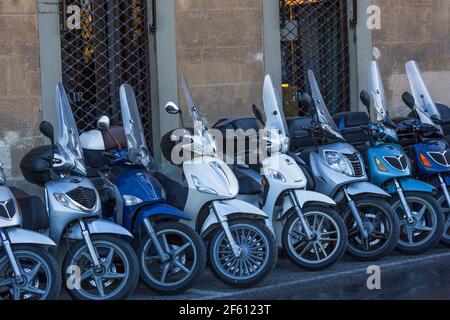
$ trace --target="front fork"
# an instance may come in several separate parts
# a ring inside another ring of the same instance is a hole
[[[99,273],[102,269],[98,256],[98,255],[95,249],[88,229],[83,219],[79,219],[79,223],[81,230],[82,235],[84,240],[86,244],[90,255],[94,266],[94,270]]]
[[[24,279],[23,278],[22,274],[21,274],[19,266],[13,252],[10,241],[6,235],[3,231],[0,231],[0,235],[2,240],[3,247],[9,259],[17,282],[22,283]]]
[[[439,173],[439,179],[440,185],[447,202],[447,204],[450,208],[450,196],[449,192],[447,188],[447,185],[443,177]]]
[[[160,258],[163,263],[168,262],[166,261],[170,260],[170,256],[166,253],[164,251],[160,243],[156,233],[151,222],[149,218],[145,218],[144,221],[144,225],[147,233],[151,239]]]
[[[312,230],[301,209],[300,202],[298,199],[297,195],[294,191],[290,190],[289,192],[289,196],[294,208],[295,208],[297,214],[299,218],[308,240],[309,241],[313,240],[314,238],[314,234]]]
[[[350,196],[348,193],[346,188],[344,188],[344,193],[347,199],[347,201],[353,216],[357,224],[357,226],[360,232],[364,239],[368,239],[369,235],[367,228],[365,227],[363,222],[359,211],[354,201]]]
[[[228,241],[233,251],[233,253],[235,257],[239,257],[241,255],[242,251],[242,250],[237,244],[231,233],[229,226],[228,221],[225,217],[222,216],[216,206],[216,202],[212,202],[212,204],[213,210],[219,223],[224,231]]]
[[[409,223],[414,223],[414,218],[410,208],[408,204],[402,188],[401,185],[397,179],[394,179],[394,181],[399,198],[402,204],[402,206],[406,214],[407,219]]]

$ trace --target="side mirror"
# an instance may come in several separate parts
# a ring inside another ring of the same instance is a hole
[[[299,105],[305,112],[307,114],[309,113],[312,105],[312,97],[307,93],[303,93],[300,97],[299,101]]]
[[[405,92],[402,96],[402,98],[405,104],[412,110],[414,110],[414,105],[415,107],[416,102],[414,98],[410,92]]]
[[[102,116],[101,116],[97,122],[97,129],[101,131],[108,131],[110,127],[110,118],[108,116],[104,115]]]
[[[370,116],[371,108],[371,97],[369,93],[367,91],[363,90],[360,94],[360,99],[364,106],[366,107],[369,114]]]
[[[177,105],[173,102],[169,102],[165,105],[165,109],[167,113],[175,115],[176,114],[180,114],[181,112],[181,111]]]
[[[39,127],[40,132],[45,136],[50,139],[50,140],[53,146],[55,144],[54,139],[54,128],[52,124],[50,122],[46,121],[42,121]]]
[[[256,118],[264,125],[265,125],[265,121],[263,116],[261,112],[258,107],[254,104],[252,106],[252,110]]]

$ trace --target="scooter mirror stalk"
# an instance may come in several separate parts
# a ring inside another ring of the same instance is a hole
[[[41,133],[45,136],[50,139],[52,145],[53,147],[55,143],[54,138],[54,128],[52,124],[50,122],[46,121],[42,121],[40,124],[39,129]]]
[[[108,131],[110,127],[110,118],[108,116],[104,115],[102,116],[101,116],[97,122],[97,129],[101,131]]]
[[[413,110],[416,103],[415,99],[411,93],[409,92],[405,92],[402,96],[402,98],[405,104],[412,110]]]

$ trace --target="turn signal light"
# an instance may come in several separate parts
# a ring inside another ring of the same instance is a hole
[[[421,161],[425,167],[432,167],[432,164],[423,153],[420,153],[420,157]]]
[[[266,180],[268,179],[264,178],[262,180],[262,185],[265,187],[266,186],[268,181]]]

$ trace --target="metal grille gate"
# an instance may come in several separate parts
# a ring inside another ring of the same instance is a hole
[[[150,147],[152,141],[150,79],[149,40],[147,9],[147,0],[60,0],[61,43],[63,83],[67,91],[79,130],[83,131],[95,128],[97,119],[102,115],[109,115],[112,124],[120,124],[121,120],[120,112],[119,91],[120,84],[129,83],[134,89],[141,114],[146,138]],[[68,29],[67,23],[74,5],[79,10],[81,23],[79,28]]]
[[[315,73],[325,101],[333,113],[350,110],[350,81],[347,13],[347,0],[280,0],[281,47],[282,63],[283,98],[286,115],[292,116],[305,115],[305,110],[299,110],[298,97],[304,92],[310,92],[307,75],[307,70],[312,69]]]

